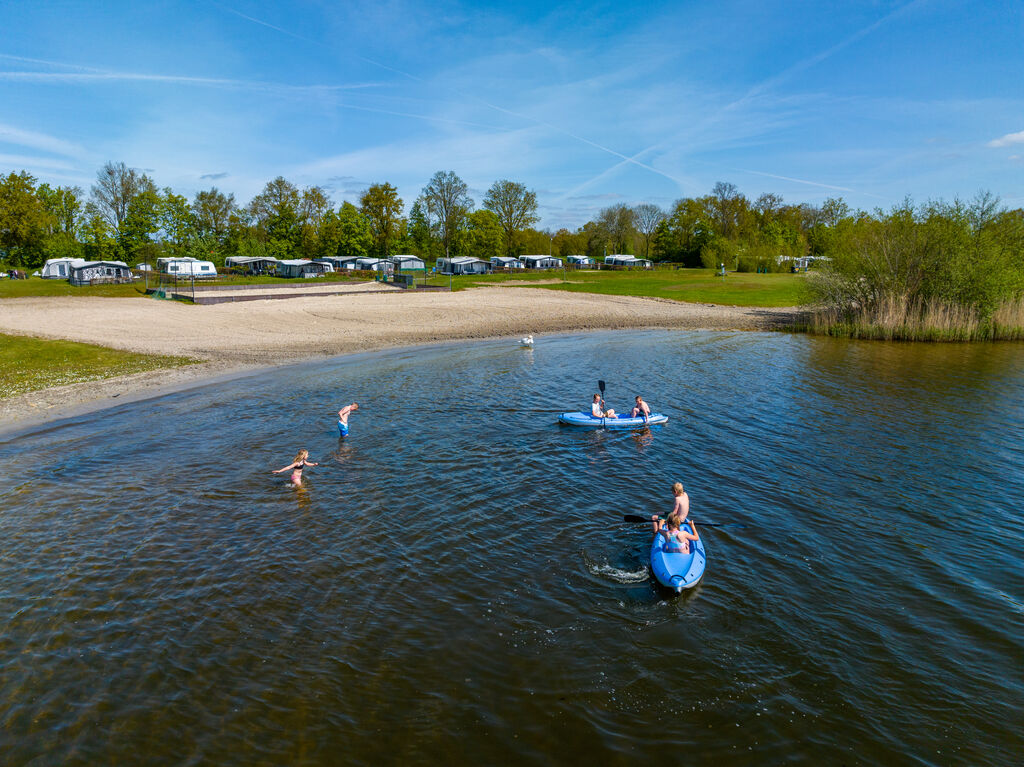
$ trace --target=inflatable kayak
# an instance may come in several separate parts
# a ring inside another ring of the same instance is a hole
[[[565,412],[558,415],[558,421],[563,424],[584,427],[618,429],[627,429],[640,428],[651,425],[663,424],[667,422],[668,417],[659,413],[652,413],[648,418],[621,416],[614,418],[597,418],[589,413],[579,412]]]
[[[704,574],[706,559],[703,539],[690,542],[690,554],[665,552],[666,537],[658,533],[652,542],[650,555],[652,572],[659,583],[678,592],[696,586]],[[688,532],[693,533],[693,528],[688,520],[683,523],[683,528]]]

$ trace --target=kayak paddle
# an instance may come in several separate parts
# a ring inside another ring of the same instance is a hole
[[[647,524],[652,522],[651,518],[632,514],[624,514],[623,518],[625,522],[637,523],[642,524]],[[742,523],[718,523],[706,522],[700,521],[701,526],[721,527],[726,526],[746,527],[749,525]]]

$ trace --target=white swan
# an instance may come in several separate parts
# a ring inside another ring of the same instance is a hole
[[[521,346],[531,347],[533,346],[534,340],[532,334],[526,336],[521,339]]]

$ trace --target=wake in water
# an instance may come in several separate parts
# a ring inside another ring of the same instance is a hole
[[[623,584],[643,582],[649,580],[650,575],[649,570],[646,565],[635,571],[631,571],[618,568],[608,563],[598,563],[591,560],[584,554],[585,565],[588,571],[593,575],[604,577]]]

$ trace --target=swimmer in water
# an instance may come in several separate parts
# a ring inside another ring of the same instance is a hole
[[[348,435],[349,431],[348,422],[348,418],[350,414],[358,409],[358,404],[354,402],[340,409],[338,413],[338,426],[340,434],[343,437]]]
[[[275,473],[282,473],[291,470],[291,482],[296,487],[301,487],[302,483],[302,472],[304,467],[310,466],[316,466],[319,464],[308,461],[309,451],[304,449],[298,452],[292,463],[280,469],[272,471]]]

